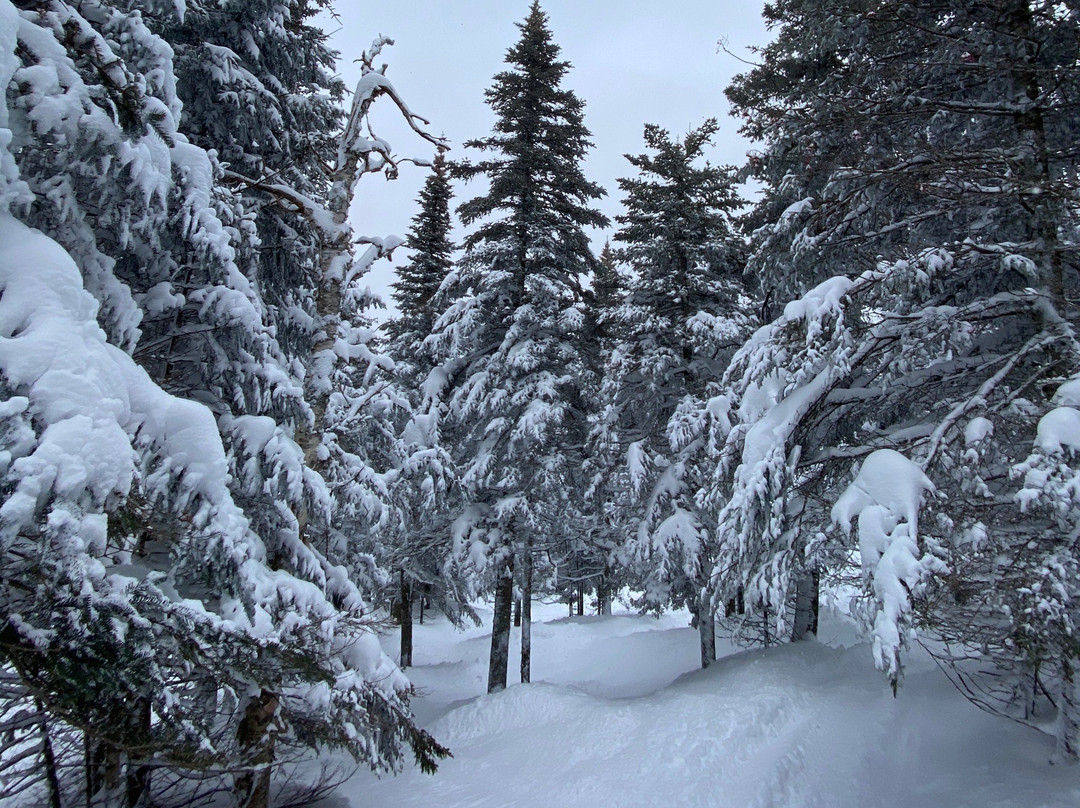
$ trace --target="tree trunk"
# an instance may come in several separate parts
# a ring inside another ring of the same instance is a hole
[[[816,636],[818,629],[820,575],[816,568],[812,570],[804,570],[797,576],[796,585],[795,611],[791,639],[795,642],[809,639]]]
[[[488,693],[500,691],[506,688],[509,660],[509,648],[513,602],[513,557],[508,554],[505,568],[496,585],[489,666]]]
[[[584,616],[585,612],[585,608],[584,604],[585,600],[585,586],[584,581],[578,584],[577,601],[578,616]]]
[[[396,102],[410,128],[441,151],[447,147],[445,140],[426,133],[419,126],[420,118],[412,114],[389,82],[379,81],[360,91],[370,74],[383,72],[372,66],[383,46],[391,42],[382,36],[362,56],[362,80],[354,94],[347,124],[338,141],[338,160],[330,179],[331,185],[325,210],[321,210],[308,199],[293,192],[251,181],[246,183],[283,196],[321,232],[320,281],[315,297],[316,313],[322,336],[313,346],[307,365],[307,391],[313,417],[311,425],[297,424],[295,438],[303,452],[306,466],[321,473],[325,465],[320,451],[325,430],[324,422],[331,390],[327,383],[338,361],[336,346],[339,325],[342,321],[343,284],[354,241],[348,218],[357,179],[368,170],[368,156],[374,152],[380,155],[393,167],[393,160],[385,144],[363,135],[370,107],[378,96],[387,94]],[[315,526],[310,525],[310,514],[303,507],[298,515],[301,538],[311,545]],[[329,537],[327,533],[327,554],[329,558]],[[330,222],[326,221],[325,213],[330,213]],[[381,256],[384,248],[377,246]]]
[[[43,704],[40,700],[34,700],[37,710],[41,716],[42,753],[45,770],[45,774],[48,791],[49,808],[61,808],[60,786],[56,760],[49,732],[48,717]]]
[[[425,585],[425,589],[421,590],[421,594],[419,598],[419,620],[420,626],[424,624],[425,609],[427,598],[425,592],[427,587]]]
[[[250,698],[239,726],[237,737],[245,764],[253,767],[236,776],[234,783],[236,802],[240,808],[269,808],[270,785],[273,756],[273,734],[268,731],[278,708],[278,695],[263,690],[258,696]]]
[[[1028,2],[1013,3],[1005,23],[1023,53],[1014,61],[1016,82],[1025,89],[1031,108],[1014,116],[1018,131],[1028,133],[1032,140],[1032,164],[1021,176],[1028,186],[1019,188],[1024,200],[1024,207],[1031,212],[1031,235],[1040,247],[1041,255],[1038,264],[1054,305],[1063,314],[1066,309],[1062,250],[1058,230],[1064,219],[1062,201],[1058,193],[1053,192],[1059,173],[1052,165],[1051,150],[1048,144],[1042,99],[1046,97],[1037,62],[1039,45],[1032,12],[1032,4]]]
[[[518,602],[521,631],[521,648],[520,679],[521,683],[529,683],[531,679],[531,608],[533,567],[532,548],[531,540],[527,540],[524,549],[521,560],[522,566],[521,597]]]
[[[105,787],[108,795],[106,804],[111,805],[119,804],[122,793],[121,788],[121,774],[123,765],[121,750],[110,744],[104,744],[105,770]]]
[[[122,762],[120,752],[116,747],[89,734],[84,734],[84,754],[86,798],[87,806],[101,805],[106,806],[115,806],[122,795],[120,787]]]
[[[714,616],[709,599],[703,595],[699,600],[697,619],[699,635],[701,665],[702,669],[708,668],[716,659],[715,634],[715,623]]]
[[[1056,751],[1053,758],[1054,762],[1074,764],[1080,761],[1080,696],[1075,675],[1076,658],[1067,655],[1062,658],[1062,686],[1058,709],[1059,723]]]
[[[139,761],[133,758],[133,752],[128,752],[126,783],[126,808],[135,808],[149,803],[149,792],[152,767],[144,764],[140,765]],[[146,744],[145,748],[149,748],[149,740],[152,729],[152,711],[150,699],[145,697],[139,697],[136,702],[134,716],[137,726],[136,736],[141,744]]]
[[[600,615],[611,615],[612,603],[612,594],[607,572],[606,566],[605,571],[597,585],[597,613]]]
[[[88,732],[84,732],[83,736],[84,742],[84,765],[85,801],[87,808],[92,808],[95,801],[95,796],[101,787],[101,778],[99,760],[99,746]]]
[[[412,666],[413,640],[413,633],[412,614],[413,610],[412,587],[403,570],[400,574],[400,658],[399,666],[403,669]]]
[[[514,610],[513,625],[519,628],[522,624],[522,597],[518,597],[514,599]]]

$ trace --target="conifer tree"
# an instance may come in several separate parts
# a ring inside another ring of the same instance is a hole
[[[716,447],[717,471],[701,497],[716,512],[722,538],[710,586],[717,604],[744,591],[749,612],[767,611],[777,628],[790,624],[794,585],[807,562],[842,570],[855,546],[849,528],[856,515],[868,621],[878,663],[896,686],[902,675],[901,655],[914,627],[944,641],[946,668],[979,703],[1029,721],[1056,707],[1060,759],[1078,756],[1076,647],[1076,544],[1060,530],[1078,507],[1063,481],[1076,479],[1074,444],[1057,427],[1076,418],[1075,378],[1080,366],[1069,287],[1076,264],[1077,25],[1057,4],[1030,0],[938,1],[909,5],[855,1],[824,5],[794,0],[768,7],[779,34],[756,69],[735,81],[729,93],[750,134],[761,134],[767,146],[753,166],[770,188],[760,212],[750,264],[785,288],[808,288],[740,350],[726,376],[718,405],[732,420]]]
[[[412,221],[412,226],[404,244],[411,252],[410,261],[397,270],[398,280],[394,283],[392,296],[401,315],[387,327],[394,346],[393,353],[396,361],[407,360],[420,352],[423,341],[432,333],[434,322],[434,297],[451,270],[454,245],[451,239],[451,220],[450,205],[453,195],[445,153],[440,151],[433,162],[431,171],[420,193],[418,201],[420,209]],[[421,370],[420,377],[427,375]]]
[[[610,482],[600,470],[605,467],[605,447],[593,441],[587,443],[583,463],[587,485],[584,497],[587,514],[568,562],[577,570],[576,575],[560,574],[559,579],[564,596],[572,605],[576,600],[583,609],[585,589],[595,587],[598,613],[609,614],[614,593],[629,582],[626,566],[616,555],[622,545],[624,527],[614,515],[625,505],[624,496],[628,486],[606,485]],[[619,340],[617,311],[625,294],[627,279],[620,270],[619,260],[608,239],[597,258],[590,286],[585,295],[585,317],[583,335],[591,373],[596,380],[602,379],[614,346]],[[601,408],[599,383],[590,386],[587,410],[595,414]]]
[[[607,239],[598,257],[591,286],[593,306],[598,313],[598,319],[607,320],[606,314],[614,309],[621,303],[626,284],[625,278],[620,274],[618,259],[610,243]]]
[[[486,97],[497,117],[492,135],[465,144],[489,156],[457,165],[454,173],[463,178],[485,177],[489,189],[458,208],[464,225],[478,225],[465,239],[465,253],[444,289],[446,303],[436,325],[435,345],[441,362],[429,378],[429,392],[438,392],[447,408],[443,429],[447,445],[455,446],[464,498],[456,528],[474,558],[482,559],[496,594],[488,688],[495,691],[505,686],[515,567],[520,574],[523,609],[523,680],[528,678],[528,613],[534,556],[541,546],[555,543],[573,521],[575,483],[585,431],[585,389],[590,380],[581,334],[584,317],[579,277],[595,267],[583,227],[604,227],[608,220],[589,205],[604,192],[584,177],[580,165],[590,145],[580,98],[560,85],[571,65],[561,60],[545,15],[536,1],[520,28],[521,38],[505,55],[510,68],[496,75]]]
[[[395,362],[394,384],[400,386],[409,402],[398,436],[398,459],[389,489],[395,510],[385,530],[386,563],[398,570],[394,583],[401,624],[400,657],[402,668],[412,664],[412,615],[415,598],[429,599],[454,622],[475,615],[468,603],[472,591],[470,577],[464,574],[459,560],[454,554],[450,514],[456,487],[453,459],[442,445],[437,418],[429,410],[432,402],[423,400],[421,385],[434,366],[430,348],[424,344],[434,328],[436,294],[452,268],[451,213],[452,188],[445,153],[441,150],[432,163],[432,169],[419,195],[419,207],[405,243],[411,250],[410,261],[398,270],[393,295],[401,314],[388,324],[389,351]]]
[[[685,417],[704,398],[709,383],[720,376],[748,322],[740,307],[743,246],[731,223],[739,201],[733,189],[734,170],[702,163],[703,153],[719,126],[712,118],[679,141],[655,125],[645,126],[645,142],[653,154],[626,155],[640,175],[618,181],[626,196],[615,240],[625,245],[618,254],[635,272],[621,305],[607,316],[620,335],[608,362],[601,395],[602,409],[592,438],[606,456],[607,489],[617,492],[626,480],[636,496],[616,518],[631,539],[626,550],[641,572],[647,601],[655,608],[673,602],[688,603],[702,627],[704,665],[711,661],[712,618],[701,614],[697,594],[703,582],[701,566],[708,558],[709,533],[692,499],[696,487],[689,454],[699,441],[686,435]]]
[[[87,804],[154,801],[149,789],[233,771],[238,800],[265,805],[271,768],[289,748],[338,747],[380,769],[396,769],[404,742],[427,767],[441,750],[413,724],[404,696],[407,682],[379,649],[360,590],[321,549],[303,541],[298,514],[331,501],[325,480],[295,440],[311,422],[295,346],[284,348],[255,262],[260,244],[250,200],[223,184],[229,172],[216,160],[211,139],[195,144],[183,133],[172,48],[158,34],[181,24],[172,5],[51,2],[29,9],[0,0],[0,257],[0,425],[4,460],[0,473],[0,592],[4,667],[15,670],[53,721],[85,736],[86,765],[78,767]],[[324,259],[337,248],[337,269],[347,269],[351,236],[315,198],[255,176],[240,185],[290,205],[313,223]],[[394,91],[381,72],[369,70],[338,174],[386,160],[359,136],[364,116],[374,97]],[[244,110],[258,116],[266,98],[244,97]]]

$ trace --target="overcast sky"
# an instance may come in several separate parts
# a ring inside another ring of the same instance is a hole
[[[761,18],[762,0],[542,0],[555,40],[572,67],[563,84],[586,102],[585,120],[596,144],[585,164],[585,176],[606,188],[609,194],[598,206],[611,218],[621,210],[616,179],[633,173],[622,154],[643,152],[642,125],[653,122],[680,135],[714,115],[722,126],[710,159],[714,163],[741,163],[749,145],[738,134],[722,91],[732,76],[748,68],[717,48],[721,39],[736,53],[752,59],[748,46],[765,44],[768,36]],[[463,156],[462,141],[489,134],[494,118],[482,95],[496,73],[505,69],[504,53],[520,37],[516,25],[528,12],[529,0],[338,0],[333,46],[341,51],[343,78],[352,86],[360,73],[353,62],[379,33],[392,37],[396,44],[384,50],[380,62],[389,63],[387,74],[412,109],[432,121],[431,130],[451,139],[451,158]],[[406,234],[425,171],[404,165],[399,180],[389,183],[374,175],[362,181],[353,219],[358,232],[374,235]],[[431,147],[399,124],[391,103],[374,114],[375,131],[401,155],[431,157]],[[371,285],[387,299],[394,270],[383,260],[371,274]],[[458,189],[455,204],[477,192],[466,186]],[[402,263],[406,253],[398,251],[394,263]]]

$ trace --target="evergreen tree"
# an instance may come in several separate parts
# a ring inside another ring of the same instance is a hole
[[[946,641],[945,663],[976,700],[1029,721],[1048,705],[1039,694],[1050,694],[1059,712],[1059,757],[1077,757],[1075,603],[1076,546],[1060,529],[1077,505],[1060,485],[1076,476],[1072,444],[1054,426],[1075,417],[1074,381],[1080,363],[1067,284],[1075,283],[1077,88],[1078,27],[1056,4],[1013,0],[964,3],[942,0],[910,6],[853,0],[828,6],[794,0],[768,8],[779,33],[760,67],[735,81],[730,94],[750,133],[765,134],[766,148],[756,167],[771,182],[750,262],[788,286],[810,288],[740,350],[726,376],[722,408],[732,416],[731,428],[715,448],[719,468],[701,496],[717,512],[721,543],[710,587],[717,605],[743,591],[750,612],[767,612],[778,629],[791,622],[792,585],[808,563],[842,570],[854,547],[847,528],[856,516],[868,615],[878,663],[896,685],[902,673],[901,653],[913,626]],[[996,664],[990,678],[978,672],[989,660]]]
[[[143,20],[172,31],[175,9],[91,1],[74,7],[59,1],[24,9],[0,1],[0,85],[7,89],[0,110],[0,334],[0,433],[3,437],[0,588],[4,667],[15,671],[52,720],[85,735],[86,765],[60,769],[81,772],[87,801],[147,801],[153,789],[233,770],[239,798],[265,804],[271,767],[289,747],[340,747],[381,770],[399,767],[403,742],[428,766],[442,750],[411,722],[404,695],[408,683],[381,652],[358,588],[319,549],[302,540],[299,514],[331,499],[297,441],[315,410],[304,399],[303,370],[281,346],[253,262],[260,245],[247,200],[221,185],[226,172],[211,153],[182,134],[172,49]],[[245,185],[306,213],[318,225],[334,221],[312,198],[257,177]],[[356,128],[374,97],[394,90],[378,71],[361,87]],[[324,257],[352,237],[337,226],[318,240]],[[353,162],[375,156],[354,133],[342,150]]]
[[[386,326],[390,335],[389,350],[395,361],[394,384],[401,386],[410,403],[399,432],[398,460],[390,491],[395,511],[384,533],[388,564],[399,570],[394,585],[401,627],[401,666],[412,665],[412,607],[416,598],[433,601],[453,622],[475,615],[468,603],[473,586],[453,551],[452,525],[447,515],[454,509],[450,501],[455,491],[455,467],[449,453],[441,445],[437,419],[427,410],[421,391],[422,382],[434,367],[430,349],[423,344],[434,328],[435,296],[451,269],[454,246],[450,238],[452,188],[444,152],[438,152],[418,200],[420,206],[405,244],[412,250],[409,262],[398,270],[393,294],[401,315]]]
[[[174,47],[177,94],[183,103],[182,128],[195,145],[216,151],[242,214],[247,217],[242,271],[260,288],[266,311],[294,384],[304,389],[297,370],[307,365],[319,326],[316,298],[319,288],[321,232],[297,206],[283,201],[274,189],[287,188],[312,199],[325,199],[330,187],[330,170],[336,159],[345,87],[336,74],[336,54],[327,47],[325,32],[312,23],[315,14],[328,8],[327,0],[274,0],[206,2],[189,2],[181,19],[169,14],[155,18],[163,36]],[[311,414],[283,411],[286,419],[300,424]],[[288,402],[288,397],[277,395],[279,406]]]
[[[606,315],[620,305],[626,288],[626,280],[619,271],[619,260],[611,247],[610,240],[607,240],[597,259],[591,286],[593,307],[598,314],[597,319],[605,321],[609,319]]]
[[[405,245],[412,251],[409,262],[397,270],[398,280],[394,283],[392,296],[400,311],[400,317],[388,325],[388,330],[394,345],[393,355],[396,361],[408,360],[420,353],[424,339],[433,332],[434,320],[434,298],[451,269],[454,246],[451,240],[451,223],[450,204],[453,196],[448,167],[444,152],[439,152],[432,164],[432,171],[421,190],[418,201],[420,210],[414,218]],[[419,377],[427,376],[422,370]]]
[[[621,336],[608,361],[601,394],[602,410],[593,436],[606,460],[608,499],[629,488],[635,495],[615,518],[631,540],[625,551],[641,572],[647,602],[654,607],[686,602],[697,616],[703,632],[703,665],[711,661],[712,619],[700,616],[697,592],[704,582],[700,566],[708,559],[708,533],[693,501],[694,486],[690,458],[698,438],[687,439],[685,417],[706,394],[709,383],[719,377],[748,321],[740,309],[743,246],[732,226],[732,214],[740,202],[733,189],[733,170],[700,162],[719,124],[712,118],[679,141],[652,124],[645,127],[645,143],[654,153],[626,157],[640,175],[618,181],[626,196],[615,239],[625,245],[618,254],[635,272],[621,305],[608,315]]]
[[[585,496],[587,515],[563,565],[568,568],[560,572],[558,579],[563,596],[571,605],[578,604],[580,614],[584,614],[585,590],[595,587],[598,613],[609,614],[613,596],[621,587],[630,583],[625,566],[617,556],[617,550],[621,547],[624,527],[615,517],[618,507],[612,500],[628,489],[604,486],[607,480],[599,471],[605,464],[597,455],[603,455],[604,447],[588,441],[583,462],[587,481]],[[585,293],[583,340],[590,372],[596,380],[602,379],[614,346],[618,341],[618,319],[615,312],[622,303],[627,282],[620,270],[618,259],[607,239],[593,271],[591,286]],[[590,386],[587,409],[590,414],[599,411],[599,383]],[[571,575],[566,574],[572,566],[575,572]]]
[[[506,54],[509,70],[497,74],[486,96],[497,117],[493,134],[465,145],[492,156],[455,167],[461,178],[485,177],[488,191],[458,208],[464,225],[478,224],[465,240],[465,253],[444,289],[445,304],[433,340],[441,362],[429,379],[428,391],[441,395],[446,411],[443,428],[445,445],[455,446],[464,500],[457,516],[456,532],[472,557],[484,566],[494,587],[496,607],[488,686],[491,691],[505,687],[515,565],[520,575],[523,612],[523,680],[528,678],[528,614],[534,557],[542,546],[557,543],[572,528],[576,505],[573,500],[585,430],[585,390],[590,378],[580,335],[584,317],[579,277],[595,267],[583,227],[606,225],[607,219],[588,205],[603,192],[583,176],[580,165],[590,145],[580,98],[560,86],[571,65],[562,60],[539,4],[534,2],[520,29],[522,38]]]

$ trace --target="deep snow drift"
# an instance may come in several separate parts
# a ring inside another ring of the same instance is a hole
[[[1054,741],[1038,732],[980,712],[959,696],[926,656],[908,653],[906,679],[896,700],[865,644],[850,645],[852,633],[835,615],[823,620],[821,641],[742,652],[719,643],[720,661],[707,671],[697,671],[698,637],[681,612],[657,619],[630,614],[566,619],[564,606],[534,605],[533,683],[484,696],[489,635],[485,627],[457,633],[440,618],[415,628],[415,667],[407,672],[422,694],[413,702],[419,719],[454,753],[433,777],[411,770],[396,778],[359,774],[341,788],[331,802],[361,808],[450,808],[692,806],[747,808],[846,808],[970,806],[978,808],[1080,807],[1080,769],[1048,765]],[[384,638],[392,656],[397,636]],[[516,679],[517,658],[511,660],[511,679]]]

